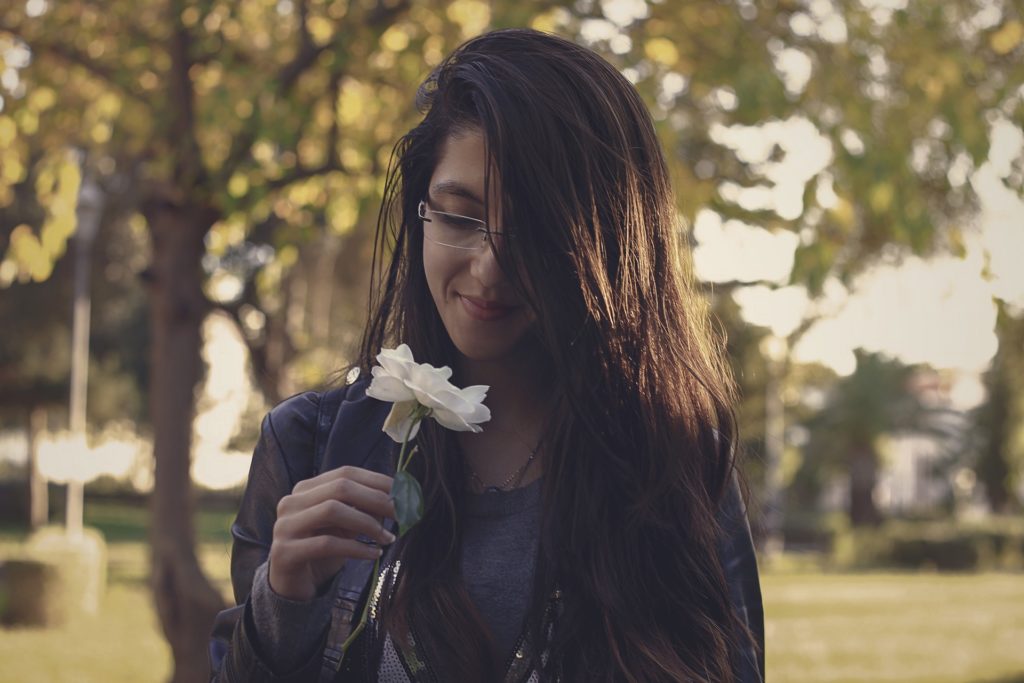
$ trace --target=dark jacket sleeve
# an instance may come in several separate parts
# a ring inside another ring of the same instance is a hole
[[[300,669],[285,676],[275,675],[260,655],[260,647],[249,601],[255,571],[269,556],[278,501],[290,492],[296,483],[313,475],[320,395],[312,392],[293,397],[276,406],[263,421],[259,440],[254,452],[247,484],[236,519],[232,526],[231,581],[237,605],[222,612],[216,618],[210,641],[211,681],[282,682],[315,680],[320,667],[320,656],[315,656]]]
[[[757,563],[745,504],[742,497],[738,479],[734,476],[722,504],[719,519],[723,531],[719,551],[722,567],[725,574],[733,606],[737,614],[749,629],[753,642],[746,643],[740,654],[738,683],[761,683],[764,679],[765,666],[764,655],[764,615]]]

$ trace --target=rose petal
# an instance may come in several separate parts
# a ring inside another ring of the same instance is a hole
[[[467,399],[465,390],[460,390],[458,400],[443,397],[447,405],[458,412],[467,422],[474,423],[484,422],[489,420],[491,416],[490,410],[483,404],[478,401],[469,400]]]
[[[463,416],[467,422],[478,424],[489,421],[491,418],[491,413],[488,407],[482,404],[476,404],[471,412]]]
[[[443,408],[459,413],[466,412],[470,406],[458,396],[457,391],[452,388],[440,388],[439,390],[429,391],[413,388],[415,394],[417,399],[422,404],[432,408]]]
[[[382,401],[393,402],[414,400],[415,395],[402,380],[389,375],[384,372],[377,374],[377,371],[382,369],[376,366],[373,370],[375,375],[370,385],[366,390],[366,394],[371,397]]]
[[[434,382],[447,382],[452,374],[452,370],[448,366],[436,367],[428,363],[420,363],[416,364],[417,370],[414,372],[420,373],[418,376],[431,378],[426,381]]]
[[[411,368],[416,366],[411,350],[405,343],[394,349],[383,348],[376,358],[381,366],[387,370],[390,374],[403,379],[408,378],[409,374]]]
[[[475,403],[479,403],[484,400],[489,389],[489,386],[485,385],[474,385],[461,389],[461,395],[466,400]]]
[[[490,420],[490,410],[481,404],[465,404],[462,410],[454,410],[449,406],[434,409],[432,415],[442,426],[457,431],[470,431],[477,432],[481,431],[477,424]]]
[[[411,386],[432,393],[445,388],[454,387],[447,381],[452,371],[448,368],[435,368],[427,364],[417,364],[409,367],[408,379]]]
[[[401,359],[389,356],[382,353],[377,356],[379,366],[390,375],[401,379],[405,379],[409,377],[410,368],[414,366],[414,363],[406,362]]]
[[[436,408],[432,411],[431,415],[439,424],[448,429],[461,432],[468,431],[478,432],[480,429],[470,424],[457,413],[442,407],[443,408]]]
[[[447,406],[448,396],[452,394],[457,394],[458,389],[437,372],[434,368],[420,366],[414,369],[406,383],[423,405],[430,407]]]
[[[407,436],[411,440],[419,430],[419,421],[413,422],[413,414],[417,407],[417,401],[403,401],[394,404],[383,425],[383,431],[397,443],[403,443]],[[410,433],[410,423],[412,428]]]
[[[391,358],[401,361],[413,362],[414,360],[413,354],[410,347],[407,344],[403,343],[394,349],[382,348],[380,355],[384,355]]]

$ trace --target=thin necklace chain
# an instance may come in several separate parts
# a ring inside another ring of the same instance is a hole
[[[480,488],[485,492],[506,491],[518,487],[531,463],[533,462],[539,449],[540,442],[534,447],[525,463],[515,471],[502,483],[496,486],[488,486],[471,467],[467,464],[467,468],[471,477]]]

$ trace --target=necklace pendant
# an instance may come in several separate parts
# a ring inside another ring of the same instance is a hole
[[[496,493],[501,492],[501,488],[497,486],[489,486],[484,489],[484,493]]]

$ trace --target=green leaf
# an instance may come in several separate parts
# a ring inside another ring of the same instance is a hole
[[[402,536],[417,523],[419,522],[423,515],[423,495],[419,482],[409,472],[403,471],[397,473],[394,478],[391,494],[396,512],[396,520],[399,525],[399,535]]]

